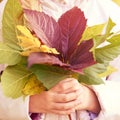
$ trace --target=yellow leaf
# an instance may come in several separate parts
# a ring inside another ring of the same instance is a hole
[[[41,92],[46,90],[46,89],[41,82],[37,80],[36,76],[32,75],[34,76],[31,76],[31,77],[26,84],[22,91],[24,95],[30,95],[39,94]]]
[[[17,28],[21,33],[22,35],[16,37],[20,40],[18,44],[25,50],[35,47],[40,47],[41,43],[40,43],[39,39],[32,35],[30,31],[24,26],[18,25]]]
[[[22,56],[29,56],[31,53],[36,52],[42,52],[46,53],[59,54],[59,52],[56,52],[58,51],[54,48],[50,48],[45,45],[42,45],[38,48],[35,47],[28,50],[24,51],[20,53]]]
[[[28,37],[32,39],[33,37],[33,35],[31,33],[25,26],[17,25],[17,28],[23,35]]]
[[[100,77],[105,77],[118,70],[111,66],[108,66],[106,71],[105,72],[98,75]]]
[[[40,50],[41,48],[41,52],[53,53],[54,54],[59,54],[59,52],[54,48],[50,48],[45,45],[41,45]]]
[[[120,6],[120,0],[113,0],[113,2],[114,2],[118,5]]]
[[[36,42],[32,40],[27,37],[23,36],[18,36],[18,39],[21,40],[18,44],[25,50],[30,49],[34,47],[40,47],[40,41],[37,45]]]
[[[21,55],[25,56],[29,56],[30,53],[35,52],[42,52],[55,54],[59,54],[55,48],[51,48],[45,45],[41,45],[40,41],[39,40],[39,39],[32,35],[30,31],[24,26],[18,25],[17,28],[21,33],[22,35],[17,36],[18,40],[19,38],[19,43],[18,43],[21,47],[23,50],[21,53]]]
[[[20,53],[22,56],[29,56],[31,53],[36,52],[41,52],[40,48],[33,48],[28,50],[27,50]]]

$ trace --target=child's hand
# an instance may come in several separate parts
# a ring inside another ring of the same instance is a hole
[[[76,98],[77,99],[73,100],[78,102],[78,105],[73,107],[75,108],[73,109],[78,110],[87,110],[95,113],[99,113],[101,108],[100,109],[100,105],[97,97],[93,90],[86,86],[79,83],[76,79],[72,78],[71,79],[69,78],[65,80],[60,82],[58,85],[53,88],[59,93],[66,93],[66,95],[69,95],[70,93],[74,93],[70,95],[72,95],[76,93],[77,93],[78,97],[77,95]],[[72,98],[72,96],[67,96],[70,97]],[[62,89],[59,89],[60,88]]]
[[[82,91],[78,99],[79,99],[80,102],[81,100],[80,104],[75,108],[78,110],[87,110],[95,113],[99,113],[101,109],[98,99],[96,95],[93,90],[86,86],[82,85],[80,85],[80,90],[82,86]]]
[[[89,88],[80,84],[76,79],[72,78],[69,78],[61,81],[51,89],[49,91],[45,91],[40,94],[31,96],[30,99],[30,112],[45,113],[65,114],[69,114],[75,111],[76,110],[88,110],[92,112],[98,113],[100,110],[100,106],[97,98],[94,92]]]
[[[78,104],[80,104],[79,97],[78,97],[80,93],[79,90],[79,85],[76,79],[70,78],[64,80],[59,82],[58,84],[48,91],[45,91],[40,94],[36,95],[30,96],[30,101],[29,105],[30,103],[29,111],[35,113],[33,112],[40,113],[47,113],[64,114],[69,114],[75,111],[75,106],[77,107]]]
[[[58,92],[56,93],[66,93],[66,95],[69,95],[70,93],[74,93],[70,95],[72,95],[76,93],[77,93],[78,96],[75,97],[77,98],[73,101],[77,101],[78,105],[76,107],[75,105],[73,109],[78,110],[87,110],[95,113],[99,113],[101,108],[100,109],[100,105],[97,97],[93,90],[86,86],[79,83],[76,79],[72,78],[70,79],[69,77],[68,79],[61,81],[58,85],[53,88],[54,89]],[[68,96],[71,97],[72,99],[72,96]],[[60,88],[62,89],[59,89]]]

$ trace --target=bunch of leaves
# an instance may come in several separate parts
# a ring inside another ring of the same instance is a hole
[[[5,94],[10,97],[16,98],[22,95],[28,95],[38,93],[43,90],[49,89],[59,82],[65,78],[72,77],[76,78],[80,82],[86,84],[99,84],[103,83],[102,78],[108,75],[115,70],[111,67],[109,67],[109,62],[120,54],[120,46],[119,42],[120,34],[116,34],[111,32],[112,29],[115,25],[110,18],[107,24],[96,25],[91,27],[87,27],[87,21],[83,12],[79,8],[75,7],[71,9],[64,13],[57,21],[53,18],[40,10],[36,11],[29,6],[21,5],[19,1],[13,0],[8,0],[4,11],[2,25],[3,37],[3,41],[0,45],[0,64],[7,64],[7,66],[3,73],[1,77],[2,87]],[[108,42],[108,44],[104,46],[100,46],[103,42]],[[103,35],[102,33],[105,28],[106,31]],[[24,0],[20,0],[23,1],[24,4]]]

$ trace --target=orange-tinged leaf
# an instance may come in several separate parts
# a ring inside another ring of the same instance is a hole
[[[27,95],[31,95],[38,94],[46,89],[40,81],[39,82],[34,74],[28,81],[26,85],[25,86],[22,91],[23,93],[23,94]]]

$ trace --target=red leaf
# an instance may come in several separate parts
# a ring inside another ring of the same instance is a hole
[[[86,20],[84,16],[84,14],[79,8],[75,7],[71,9],[62,15],[60,19],[59,18],[58,22],[61,28],[63,34],[62,43],[62,50],[64,58],[64,60],[66,63],[69,59],[72,53],[73,53],[77,46],[77,44],[82,36],[84,29],[85,31],[86,24]]]
[[[60,40],[59,40],[61,35],[60,28],[58,24],[53,18],[42,12],[40,12],[29,10],[25,10],[25,14],[27,17],[27,19],[31,26],[33,30],[41,41],[46,45],[50,47],[53,47],[57,49],[58,50],[59,50],[60,44]]]
[[[69,64],[71,64],[71,68],[79,71],[80,70],[81,72],[81,68],[82,69],[89,66],[93,64],[95,64],[95,60],[94,59],[92,51],[91,53],[90,50],[93,46],[93,40],[87,40],[89,41],[84,41],[78,46],[76,50],[72,55],[70,58]]]
[[[59,59],[51,54],[43,53],[31,53],[28,59],[28,67],[32,66],[34,64],[46,64],[53,65],[66,66],[70,66],[66,64],[61,62]]]
[[[34,64],[41,64],[58,65],[75,71],[80,72],[81,72],[82,69],[91,65],[95,63],[94,59],[93,54],[90,50],[93,46],[93,42],[92,40],[84,41],[78,46],[78,42],[79,42],[86,27],[86,23],[87,21],[84,16],[84,14],[79,8],[75,7],[73,8],[62,15],[60,19],[59,18],[58,23],[51,17],[50,17],[44,13],[35,11],[27,10],[25,10],[26,15],[28,20],[29,21],[31,26],[36,34],[41,40],[45,45],[56,48],[58,50],[59,50],[61,56],[53,56],[52,54],[42,53],[32,53],[29,57],[28,62],[28,66],[30,66]],[[61,46],[62,48],[62,49],[60,48]],[[60,60],[61,58],[61,62]]]

